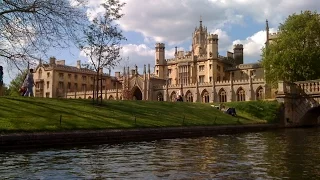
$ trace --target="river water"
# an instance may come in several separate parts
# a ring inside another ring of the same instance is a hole
[[[10,151],[0,151],[0,179],[98,179],[320,179],[320,128],[311,128],[309,129],[289,129],[269,132],[249,133],[230,135],[222,135],[211,137],[160,140],[148,142],[137,142],[107,145],[101,145],[81,147],[28,150]]]

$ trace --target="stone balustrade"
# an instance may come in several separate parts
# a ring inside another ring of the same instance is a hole
[[[303,81],[295,82],[296,86],[297,85],[306,93],[308,94],[313,93],[320,93],[320,79],[318,80]]]

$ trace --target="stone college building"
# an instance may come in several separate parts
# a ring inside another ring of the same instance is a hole
[[[175,49],[174,58],[170,59],[165,59],[165,44],[159,42],[155,46],[155,66],[152,73],[150,66],[144,65],[143,72],[138,72],[137,66],[134,69],[124,68],[122,73],[116,71],[115,76],[102,73],[102,86],[103,90],[100,95],[103,99],[130,100],[171,101],[175,101],[180,94],[185,102],[220,102],[243,101],[257,100],[271,98],[271,90],[266,83],[264,79],[264,70],[259,63],[249,64],[243,64],[243,44],[238,44],[234,45],[233,52],[227,52],[225,57],[218,54],[218,50],[219,38],[217,34],[209,34],[206,27],[202,25],[202,20],[192,35],[192,50],[186,52]],[[36,84],[35,91],[36,96],[55,98],[59,97],[66,98],[77,98],[88,99],[92,98],[92,91],[94,88],[94,77],[96,72],[85,68],[81,68],[79,60],[76,67],[68,66],[64,65],[64,60],[57,61],[52,57],[49,64],[40,64],[37,68],[34,76]],[[267,39],[269,40],[269,32],[267,26]]]

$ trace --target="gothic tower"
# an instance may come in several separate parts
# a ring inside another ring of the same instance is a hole
[[[155,75],[161,78],[165,79],[166,77],[165,71],[166,67],[165,52],[165,44],[163,43],[156,43],[155,50]]]
[[[209,34],[207,40],[207,58],[210,59],[218,58],[218,35],[216,34]]]
[[[234,58],[236,65],[243,64],[243,45],[241,44],[235,44],[234,47]]]
[[[207,55],[206,54],[207,36],[207,27],[204,27],[202,24],[202,20],[200,17],[200,24],[198,29],[196,26],[196,28],[193,34],[192,33],[193,38],[192,43],[192,48],[195,56]]]

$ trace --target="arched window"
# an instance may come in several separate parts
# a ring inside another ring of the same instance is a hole
[[[191,92],[189,90],[186,94],[186,101],[189,102],[193,102],[193,96]]]
[[[88,99],[92,99],[91,96],[88,96]]]
[[[177,96],[175,92],[172,92],[170,98],[171,102],[175,102],[177,100]]]
[[[39,75],[38,79],[41,79],[42,77],[42,69],[39,69],[39,70],[38,74],[39,72],[38,77]]]
[[[109,97],[109,100],[114,100],[113,96],[111,94]]]
[[[207,103],[209,103],[210,99],[209,98],[209,94],[205,89],[202,93],[202,102]]]
[[[237,92],[237,101],[246,101],[245,98],[245,91],[240,87]]]
[[[223,89],[222,88],[219,92],[219,102],[227,102],[227,95],[225,90]]]
[[[164,101],[164,99],[162,93],[158,93],[157,97],[157,101]]]
[[[261,86],[257,89],[256,94],[256,100],[260,100],[264,99],[264,92],[262,87]]]

